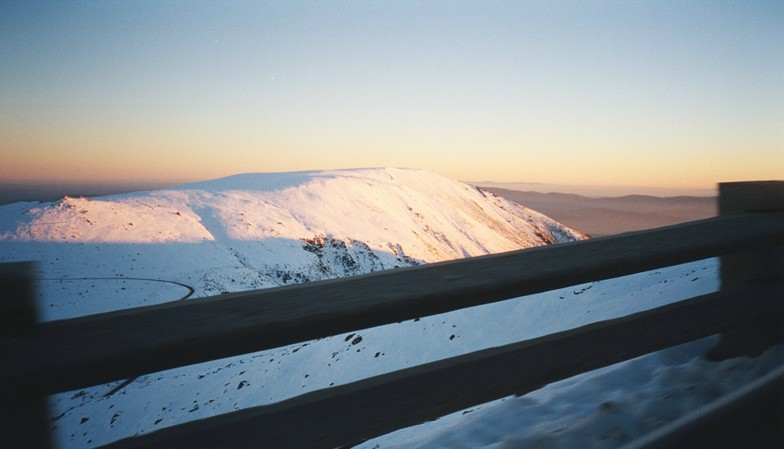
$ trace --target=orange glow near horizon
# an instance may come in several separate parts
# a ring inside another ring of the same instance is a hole
[[[680,188],[712,188],[722,181],[781,179],[784,165],[778,156],[772,154],[768,160],[753,159],[740,163],[733,160],[702,161],[697,165],[671,164],[667,161],[647,161],[638,165],[623,165],[623,161],[613,164],[580,156],[581,164],[568,164],[559,159],[520,157],[516,160],[507,158],[489,159],[469,161],[466,157],[444,162],[439,154],[434,157],[412,155],[383,158],[352,155],[348,158],[340,158],[339,152],[322,152],[292,161],[284,157],[287,152],[226,152],[186,151],[137,151],[107,152],[87,150],[68,152],[25,151],[23,157],[13,160],[0,156],[0,179],[5,182],[119,182],[200,180],[217,178],[245,172],[277,172],[383,166],[417,168],[429,170],[450,178],[464,181],[523,182],[593,186]]]
[[[21,2],[7,5],[0,16],[0,54],[0,182],[113,182],[211,179],[245,172],[273,172],[382,166],[420,168],[457,180],[644,187],[712,188],[720,181],[782,178],[784,171],[784,61],[775,50],[784,47],[780,8],[764,3],[703,8],[692,5],[576,4],[567,11],[541,3],[473,3],[326,4],[310,8],[294,3],[182,6],[177,3],[83,3],[79,9],[61,3],[38,9]]]

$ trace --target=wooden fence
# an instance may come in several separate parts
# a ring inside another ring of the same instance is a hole
[[[488,349],[310,393],[276,403],[182,424],[108,444],[107,448],[277,447],[326,448],[342,447],[508,395],[525,393],[557,380],[705,336],[722,333],[721,343],[710,356],[719,358],[760,351],[779,337],[784,306],[784,181],[720,184],[720,217],[658,229],[347,278],[170,303],[53,322],[36,323],[32,295],[33,283],[30,264],[12,264],[0,270],[0,387],[10,410],[0,424],[0,447],[50,447],[44,396],[186,365],[233,356],[584,283],[626,275],[720,255],[722,290],[643,312],[500,347]]]

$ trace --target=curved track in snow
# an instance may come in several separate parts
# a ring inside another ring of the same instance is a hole
[[[116,277],[77,277],[55,278],[38,278],[37,281],[78,281],[101,280],[106,280],[110,281],[121,280],[143,281],[165,283],[180,286],[188,290],[188,293],[182,297],[175,300],[184,300],[190,298],[195,293],[195,289],[190,285],[176,281],[166,280],[162,279],[134,277],[114,276]]]

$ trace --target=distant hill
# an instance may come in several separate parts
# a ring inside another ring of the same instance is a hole
[[[489,195],[475,187],[421,170],[376,169],[245,174],[162,189],[91,198],[65,197],[53,202],[17,203],[0,206],[0,241],[37,243],[23,248],[41,247],[41,243],[55,243],[41,253],[50,265],[63,253],[73,254],[76,250],[61,244],[72,243],[107,246],[114,255],[115,249],[139,244],[131,267],[121,260],[119,266],[152,276],[162,274],[145,266],[145,255],[155,249],[169,251],[173,269],[188,265],[182,261],[201,260],[199,281],[189,281],[199,295],[282,285],[532,247],[584,238],[581,234],[539,213],[499,197]],[[110,276],[119,271],[114,267],[95,269],[90,258],[80,257],[66,268],[69,274]],[[182,273],[174,271],[167,278],[183,282]],[[157,255],[150,263],[164,261]],[[178,244],[178,253],[170,251]]]
[[[694,197],[690,196],[660,197],[641,195],[631,195],[618,197],[594,198],[573,194],[520,191],[491,187],[482,187],[482,189],[541,212],[566,225],[595,237],[664,226],[711,217],[717,214],[716,197]]]
[[[65,196],[78,197],[86,197],[112,195],[135,191],[146,191],[163,188],[178,183],[161,181],[141,181],[137,182],[125,181],[113,181],[110,182],[0,182],[0,205],[24,201],[54,201]]]

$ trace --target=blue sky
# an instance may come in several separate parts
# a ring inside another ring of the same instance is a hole
[[[708,187],[720,181],[781,178],[784,168],[784,2],[537,2],[199,2],[185,1],[27,2],[5,1],[0,6],[0,176],[9,180],[205,179],[237,173],[370,166],[422,167],[456,179],[618,185]]]

